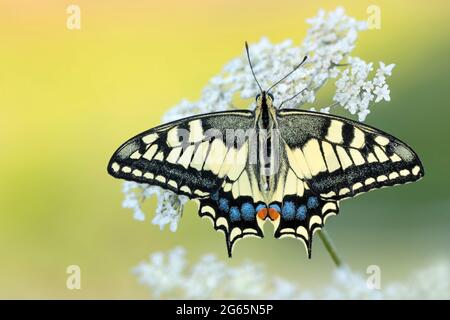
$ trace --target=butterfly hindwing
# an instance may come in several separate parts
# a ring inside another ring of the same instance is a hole
[[[229,257],[231,257],[235,243],[239,240],[245,237],[250,236],[262,238],[264,233],[258,224],[256,217],[256,209],[262,204],[255,203],[252,197],[246,196],[240,196],[234,199],[231,192],[225,192],[221,189],[209,198],[200,200],[199,211],[200,216],[209,218],[212,222],[215,229],[220,230],[224,232]]]
[[[372,127],[347,119],[320,113],[287,109],[278,111],[278,119],[281,135],[286,144],[286,151],[290,164],[296,173],[306,181],[313,192],[325,199],[341,200],[373,189],[416,181],[422,177],[424,173],[420,160],[411,148],[404,143],[390,135]]]
[[[311,256],[312,242],[315,231],[320,230],[329,216],[338,214],[339,210],[339,205],[338,201],[331,199],[324,199],[312,191],[306,180],[296,175],[295,171],[290,167],[289,160],[284,152],[282,154],[282,170],[284,174],[279,175],[277,187],[271,199],[269,207],[279,213],[272,222],[274,225],[274,234],[275,238],[293,237],[302,241],[306,248],[309,257]]]
[[[288,195],[284,197],[282,203],[275,203],[271,206],[279,205],[280,211],[280,218],[274,236],[277,238],[290,237],[294,237],[302,241],[305,245],[309,257],[311,257],[312,243],[314,233],[322,228],[328,216],[338,214],[339,206],[338,202],[333,200],[325,200],[307,190],[302,197],[294,195]]]

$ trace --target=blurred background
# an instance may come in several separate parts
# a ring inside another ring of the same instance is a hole
[[[362,32],[352,55],[371,61],[396,64],[390,83],[392,102],[376,104],[366,122],[392,134],[407,142],[418,152],[425,167],[426,177],[418,183],[376,191],[341,203],[341,216],[328,219],[327,229],[343,257],[353,269],[364,273],[368,265],[380,265],[383,282],[400,281],[418,268],[449,258],[450,224],[449,164],[450,110],[448,102],[449,48],[448,1],[298,1],[179,0],[163,1],[109,1],[1,0],[0,5],[0,273],[0,298],[150,298],[148,289],[139,285],[130,270],[152,252],[184,245],[193,261],[205,253],[213,252],[234,266],[247,259],[265,264],[272,272],[310,288],[321,286],[329,281],[334,265],[318,238],[314,242],[313,259],[308,261],[302,244],[292,239],[274,240],[270,235],[261,240],[251,238],[238,243],[232,260],[227,260],[223,234],[213,231],[209,221],[198,218],[193,204],[188,205],[177,232],[161,231],[148,220],[141,222],[132,219],[131,210],[122,208],[121,182],[107,175],[105,167],[113,151],[126,139],[159,123],[164,112],[184,98],[196,100],[210,77],[218,73],[226,62],[242,53],[244,40],[256,42],[265,35],[274,43],[290,38],[296,43],[301,42],[307,30],[305,19],[316,15],[320,8],[334,10],[339,4],[349,15],[365,21],[367,6],[374,4],[381,7],[381,29]],[[80,265],[82,290],[66,289],[66,267],[73,264]],[[67,8],[71,3],[81,7],[81,30],[69,30],[66,26]],[[154,211],[155,200],[145,204],[148,212]]]

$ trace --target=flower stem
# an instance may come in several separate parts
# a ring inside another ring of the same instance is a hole
[[[343,266],[343,262],[338,253],[337,252],[336,248],[333,243],[327,232],[323,229],[317,231],[318,234],[324,245],[331,257],[336,266],[339,267]]]

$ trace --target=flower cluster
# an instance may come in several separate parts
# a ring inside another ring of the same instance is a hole
[[[125,195],[125,198],[122,204],[123,207],[133,209],[134,213],[134,218],[141,221],[145,220],[145,215],[140,204],[155,194],[157,196],[158,202],[155,215],[152,221],[152,224],[159,225],[162,230],[166,224],[170,224],[170,231],[175,232],[177,228],[178,222],[181,216],[184,204],[187,202],[188,198],[184,196],[179,196],[172,192],[165,191],[159,187],[127,181],[128,182],[124,182],[122,190]]]
[[[320,11],[316,17],[306,20],[310,27],[302,44],[296,46],[291,39],[278,44],[273,44],[266,38],[262,38],[260,42],[249,47],[255,72],[263,88],[268,88],[297,66],[304,56],[309,56],[305,64],[272,90],[276,105],[300,92],[300,94],[282,106],[287,108],[304,107],[315,102],[317,92],[330,80],[335,80],[336,92],[331,105],[317,108],[322,112],[329,113],[333,107],[341,106],[352,114],[358,114],[359,120],[363,121],[369,112],[371,104],[384,100],[389,101],[389,89],[385,78],[391,75],[393,64],[387,65],[381,62],[371,79],[373,64],[356,57],[351,57],[350,53],[354,48],[359,32],[367,28],[366,23],[347,16],[341,7],[331,12]],[[259,90],[252,76],[244,51],[240,56],[227,63],[221,72],[210,80],[204,89],[200,99],[195,102],[183,100],[164,115],[163,121],[167,122],[191,115],[236,108],[236,94],[242,99],[253,98]],[[157,215],[152,222],[162,227],[168,223],[171,230],[175,230],[186,199],[154,187],[147,190],[148,186],[125,183],[124,191],[126,199],[124,203],[125,207],[134,209],[136,219],[142,220],[144,216],[138,198],[144,199],[153,193],[158,195]],[[249,107],[254,108],[254,101]]]
[[[340,78],[336,82],[336,93],[332,99],[338,103],[346,109],[352,114],[358,113],[359,120],[364,121],[366,117],[370,112],[369,107],[372,101],[378,102],[382,100],[390,101],[390,91],[385,81],[387,76],[391,75],[392,70],[395,65],[391,64],[387,66],[382,62],[379,63],[379,66],[373,79],[368,80],[370,74],[373,69],[373,63],[367,63],[359,58],[348,57],[349,67],[343,71]]]
[[[140,263],[134,270],[140,282],[150,288],[154,297],[160,298],[166,295],[172,298],[191,299],[225,299],[229,298],[238,299],[424,299],[450,299],[450,288],[449,273],[450,261],[442,261],[414,273],[402,283],[382,284],[380,289],[372,289],[368,287],[366,277],[361,273],[352,272],[347,266],[336,269],[330,284],[318,289],[310,290],[284,278],[274,277],[260,265],[248,262],[236,267],[231,267],[219,260],[213,255],[206,255],[193,265],[189,266],[186,260],[184,248],[177,248],[165,254],[161,252],[152,254],[149,261]]]
[[[184,249],[179,247],[167,253],[158,252],[151,255],[148,262],[142,262],[133,270],[141,284],[148,286],[155,297],[160,298],[166,295],[172,298],[195,299],[220,298],[224,299],[237,298],[246,299],[271,298],[276,299],[291,298],[296,288],[287,281],[280,278],[269,279],[265,270],[261,265],[248,262],[238,267],[230,267],[225,263],[219,260],[213,254],[203,256],[196,264],[189,266],[186,260]]]

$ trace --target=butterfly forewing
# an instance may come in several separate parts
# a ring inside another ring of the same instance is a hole
[[[294,171],[306,181],[313,192],[323,198],[339,200],[378,188],[416,181],[422,177],[424,172],[421,162],[412,149],[398,139],[388,134],[376,129],[351,120],[330,115],[297,110],[281,110],[278,114],[278,121],[281,134],[285,142],[290,164]]]
[[[223,171],[219,177],[219,173],[223,160],[221,156],[227,154],[229,150],[221,136],[226,134],[228,128],[237,128],[248,129],[253,123],[253,114],[249,111],[242,111],[236,112],[227,111],[191,117],[163,125],[149,130],[136,136],[125,143],[115,152],[110,161],[108,168],[108,172],[115,177],[160,186],[193,199],[205,197],[222,186],[223,180],[227,178]],[[241,164],[237,163],[231,168],[235,171],[243,171],[246,163],[242,160]]]

